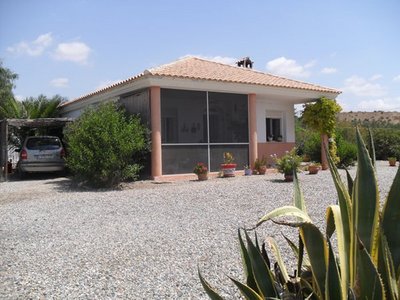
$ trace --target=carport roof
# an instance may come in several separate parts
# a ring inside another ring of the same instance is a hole
[[[61,126],[73,121],[73,119],[69,118],[39,118],[37,119],[5,119],[0,121],[1,122],[6,122],[9,126],[20,127],[31,127],[29,128],[36,127],[57,126]]]

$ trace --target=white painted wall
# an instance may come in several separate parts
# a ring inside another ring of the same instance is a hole
[[[265,119],[268,117],[277,117],[282,116],[282,133],[284,142],[295,142],[294,115],[294,107],[293,103],[287,103],[280,99],[279,100],[270,98],[262,98],[257,95],[256,101],[257,113],[257,128],[258,142],[262,143],[266,142],[266,128]]]

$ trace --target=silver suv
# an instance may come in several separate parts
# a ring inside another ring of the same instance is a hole
[[[64,156],[65,158],[65,150],[59,138],[55,136],[31,136],[26,138],[20,151],[20,155],[17,167],[18,172],[21,177],[28,172],[51,172],[64,171],[65,165]]]

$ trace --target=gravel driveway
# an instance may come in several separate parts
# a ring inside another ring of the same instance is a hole
[[[240,177],[225,179],[213,179],[206,182],[188,181],[159,184],[148,182],[138,182],[123,190],[101,191],[72,189],[70,180],[66,178],[14,181],[0,184],[0,299],[208,299],[204,293],[197,275],[197,265],[202,270],[203,274],[219,291],[230,299],[239,297],[235,288],[226,275],[242,279],[242,272],[237,237],[237,227],[252,227],[265,212],[277,207],[292,203],[293,184],[281,182],[282,174],[270,174],[263,176]],[[336,202],[336,195],[329,171],[323,171],[316,175],[299,174],[309,213],[315,222],[322,226],[326,206]],[[382,198],[387,194],[397,169],[387,166],[387,162],[378,162],[378,176]],[[281,239],[282,228],[268,222],[257,230],[260,239],[271,236]]]

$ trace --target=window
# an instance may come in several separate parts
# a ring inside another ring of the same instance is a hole
[[[267,141],[282,141],[282,132],[281,127],[282,119],[280,118],[266,118],[266,135]]]

